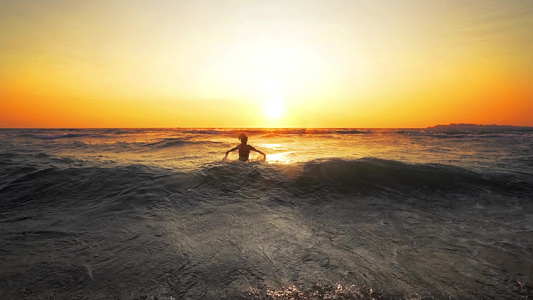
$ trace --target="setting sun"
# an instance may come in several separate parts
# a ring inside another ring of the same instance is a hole
[[[273,98],[266,102],[265,109],[265,113],[267,117],[272,119],[276,119],[280,118],[283,114],[284,113],[284,109],[282,101],[278,98]]]

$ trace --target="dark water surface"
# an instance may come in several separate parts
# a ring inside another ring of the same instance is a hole
[[[320,299],[399,298],[517,299],[533,297],[533,132],[507,130],[488,132],[421,130],[292,129],[276,130],[249,129],[250,144],[267,153],[267,162],[238,163],[233,152],[226,163],[221,160],[225,152],[237,144],[236,135],[242,130],[192,129],[2,129],[0,133],[0,299],[229,299],[280,298]]]

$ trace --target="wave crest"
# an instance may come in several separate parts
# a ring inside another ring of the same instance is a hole
[[[210,166],[201,171],[197,178],[202,181],[197,184],[211,188],[239,189],[252,186],[256,188],[279,188],[294,192],[330,191],[334,190],[341,193],[362,192],[366,193],[385,192],[403,193],[417,191],[434,193],[440,191],[477,192],[488,190],[503,193],[528,193],[533,189],[529,183],[507,174],[483,174],[459,167],[441,164],[412,164],[398,161],[373,158],[364,158],[355,160],[333,159],[321,159],[293,165],[275,165],[232,163]]]
[[[145,144],[143,145],[149,148],[162,149],[169,148],[180,147],[188,145],[215,144],[219,144],[219,142],[209,141],[195,141],[187,139],[179,138],[167,138],[154,142]]]
[[[3,166],[8,176],[0,179],[0,206],[21,205],[38,202],[59,205],[56,195],[76,195],[77,200],[87,204],[102,201],[122,209],[138,205],[171,205],[172,201],[190,205],[204,201],[217,201],[221,197],[238,201],[260,197],[267,197],[278,203],[292,203],[296,198],[323,201],[331,194],[347,196],[367,195],[379,197],[425,195],[457,201],[456,194],[474,194],[478,195],[499,194],[528,199],[533,192],[532,183],[509,174],[483,174],[459,167],[440,164],[411,164],[398,161],[370,158],[353,160],[331,159],[316,160],[292,165],[277,165],[260,163],[224,162],[213,163],[192,171],[182,171],[137,165],[106,167],[90,166],[83,164],[79,168],[67,163],[68,167]]]
[[[68,133],[68,134],[47,135],[39,135],[33,136],[34,138],[44,140],[49,140],[64,139],[73,138],[86,137],[91,135],[89,134],[82,133],[76,134],[72,133]]]

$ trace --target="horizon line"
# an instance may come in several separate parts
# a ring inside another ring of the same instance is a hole
[[[489,126],[512,127],[522,127],[533,128],[533,125],[519,125],[497,124],[486,124],[464,123],[450,123],[448,124],[439,124],[430,126],[422,127],[222,127],[179,127],[181,126],[173,127],[0,127],[0,129],[268,129],[272,130],[281,129],[426,129],[435,127],[440,126],[463,125],[476,126]]]

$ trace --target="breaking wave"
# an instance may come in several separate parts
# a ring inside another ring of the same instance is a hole
[[[243,163],[237,162],[208,164],[199,169],[187,172],[137,165],[109,167],[82,166],[78,167],[53,167],[40,168],[33,166],[8,166],[5,170],[5,178],[11,178],[0,189],[3,200],[1,205],[22,205],[26,202],[37,201],[49,192],[76,195],[75,199],[83,199],[88,202],[101,201],[113,202],[117,200],[126,205],[136,205],[149,202],[157,203],[164,200],[167,194],[188,195],[180,199],[189,202],[199,200],[208,201],[222,195],[241,193],[245,190],[276,197],[282,201],[290,201],[295,197],[313,194],[318,197],[328,193],[351,195],[363,194],[384,197],[388,194],[411,195],[416,192],[444,197],[449,194],[486,192],[512,194],[518,196],[526,196],[533,191],[531,184],[510,175],[500,174],[482,174],[454,166],[438,164],[408,164],[403,162],[373,158],[365,158],[354,160],[326,159],[312,161],[293,165],[273,165],[258,163]],[[50,197],[50,201],[56,203],[55,197]]]

